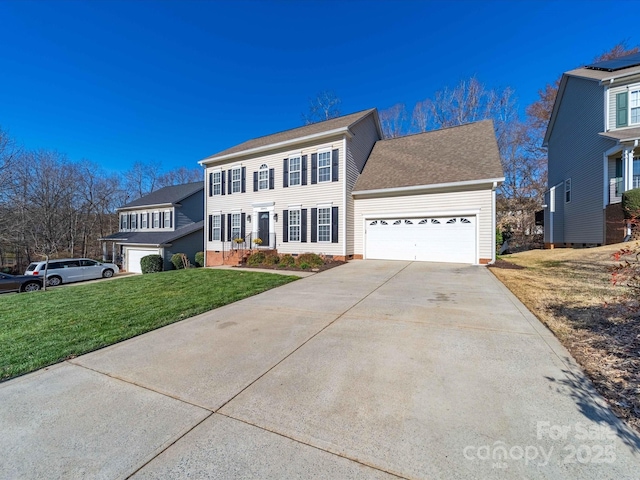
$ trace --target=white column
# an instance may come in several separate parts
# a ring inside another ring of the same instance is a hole
[[[623,165],[623,184],[624,186],[623,191],[627,191],[633,189],[633,147],[625,147],[623,151],[623,157],[622,155]]]

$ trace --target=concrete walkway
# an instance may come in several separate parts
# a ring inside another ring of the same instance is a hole
[[[613,416],[560,344],[485,268],[408,262],[360,261],[347,264],[38,372],[0,384],[0,478],[331,478],[468,478],[631,479],[640,476],[640,439]]]

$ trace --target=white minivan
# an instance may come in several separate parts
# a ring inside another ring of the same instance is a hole
[[[83,258],[75,259],[60,259],[50,260],[47,269],[47,285],[52,286],[56,286],[61,284],[101,278],[110,278],[119,272],[118,266],[111,263],[102,263],[91,259]],[[25,275],[43,276],[45,269],[45,261],[31,263],[26,270]]]

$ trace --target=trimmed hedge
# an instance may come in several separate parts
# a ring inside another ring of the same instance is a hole
[[[163,259],[161,255],[156,254],[152,254],[141,258],[140,262],[141,268],[143,274],[159,272],[163,271]]]
[[[624,212],[626,219],[636,218],[640,217],[640,188],[635,188],[627,191],[622,194],[622,205]]]
[[[204,252],[197,252],[194,259],[197,266],[202,267],[204,267],[205,263]]]
[[[188,267],[189,265],[189,261],[185,254],[181,253],[177,253],[172,255],[171,259],[171,263],[172,263],[175,269],[183,269]]]

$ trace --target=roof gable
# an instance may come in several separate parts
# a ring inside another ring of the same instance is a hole
[[[315,136],[320,136],[324,134],[329,134],[333,132],[347,131],[350,127],[356,124],[369,115],[373,114],[376,119],[376,125],[379,131],[380,129],[377,117],[377,110],[374,108],[323,121],[249,140],[203,159],[200,163],[204,164],[215,161],[244,154],[253,151],[269,148],[288,143],[292,143]]]
[[[354,192],[394,188],[422,186],[481,180],[502,180],[504,175],[501,164],[492,120],[482,121],[393,139],[383,140],[376,142],[363,171],[356,183]]]
[[[200,181],[184,184],[164,187],[153,192],[138,199],[128,203],[123,206],[118,208],[118,210],[158,205],[173,205],[201,190],[204,191],[204,182]]]

